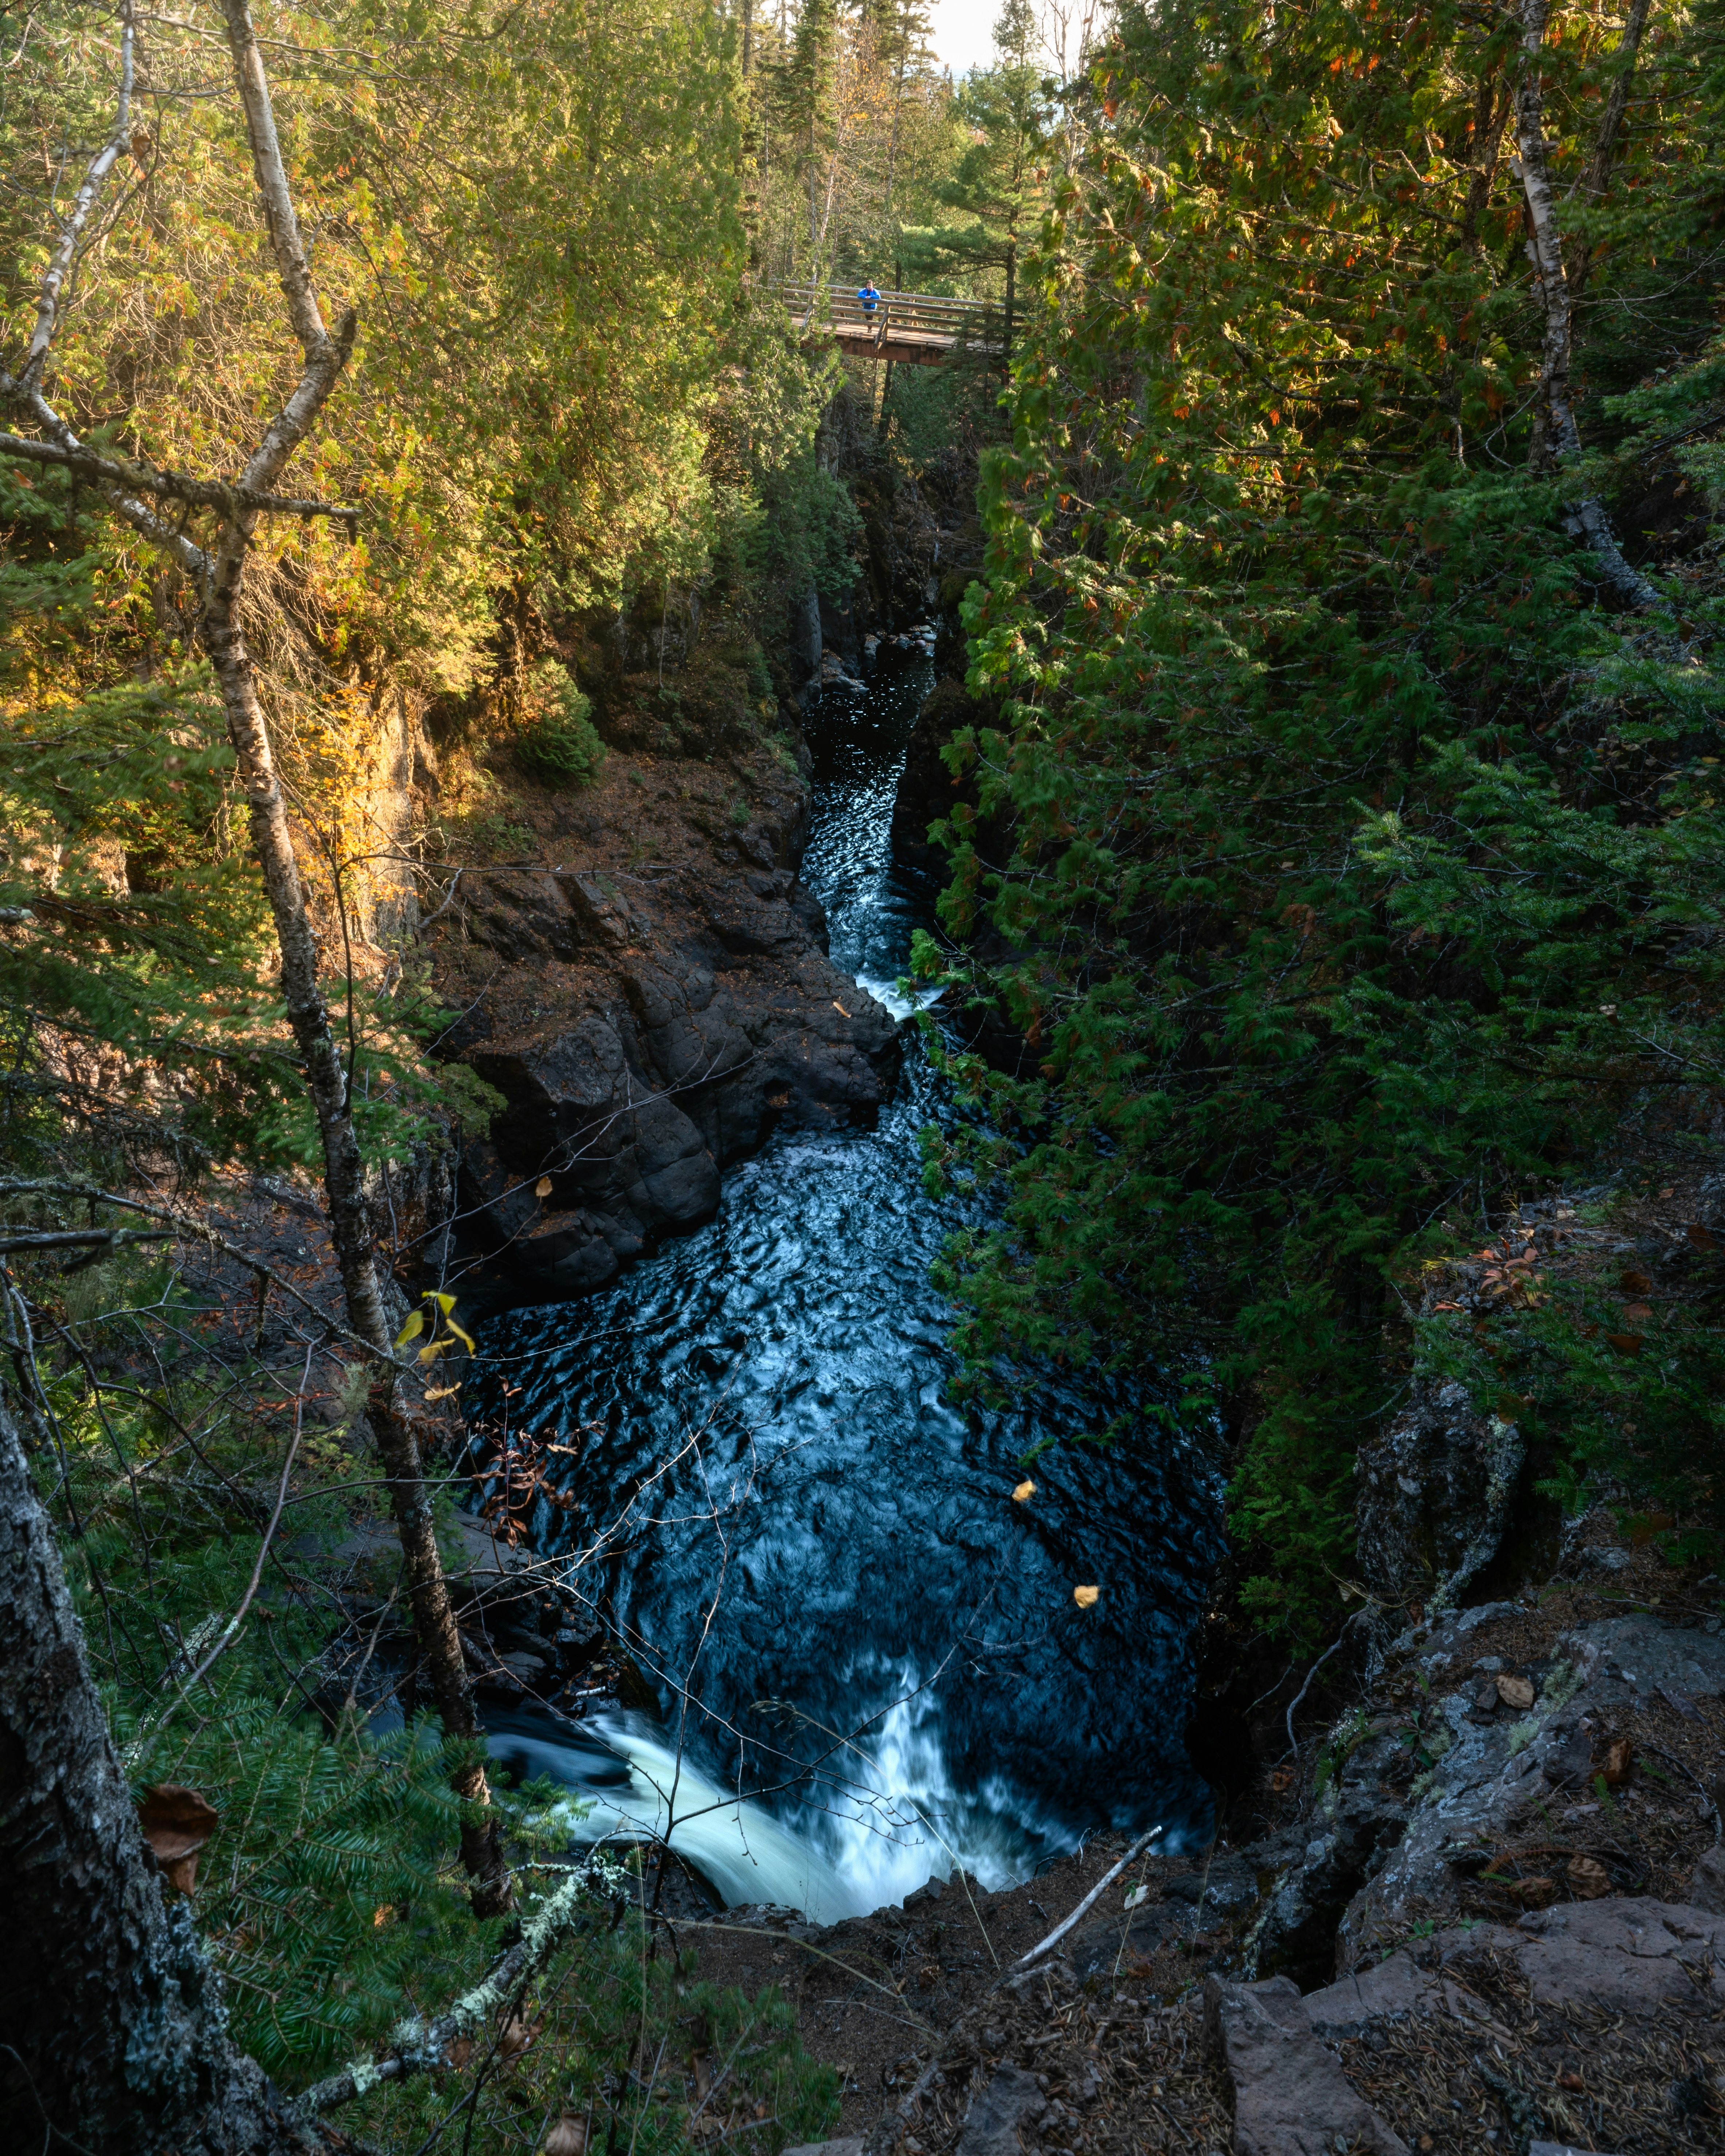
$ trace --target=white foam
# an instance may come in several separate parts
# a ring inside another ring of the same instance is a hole
[[[829,1923],[859,1912],[841,1880],[809,1838],[787,1828],[761,1806],[724,1791],[629,1718],[603,1721],[598,1726],[609,1748],[628,1763],[629,1794],[595,1793],[586,1817],[567,1819],[572,1837],[587,1843],[639,1834],[663,1840],[709,1880],[727,1903],[770,1902],[800,1908],[816,1922]]]
[[[993,1783],[961,1804],[947,1771],[936,1702],[906,1672],[891,1704],[861,1739],[838,1752],[803,1793],[797,1810],[783,1817],[720,1787],[636,1716],[604,1717],[589,1727],[628,1768],[628,1790],[602,1785],[583,1790],[584,1816],[572,1804],[563,1813],[572,1838],[588,1843],[639,1835],[663,1840],[708,1879],[728,1903],[767,1902],[797,1907],[814,1922],[826,1924],[898,1902],[933,1878],[964,1868],[990,1889],[1014,1882],[1028,1844],[1006,1787]]]
[[[934,1003],[944,991],[937,987],[915,990],[908,998],[900,993],[897,980],[860,974],[855,977],[857,984],[886,1008],[896,1019],[903,1020]]]

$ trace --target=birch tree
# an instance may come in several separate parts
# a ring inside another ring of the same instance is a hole
[[[66,290],[105,188],[134,137],[140,52],[133,0],[123,0],[118,16],[119,78],[112,128],[88,167],[49,251],[27,349],[17,372],[0,370],[0,396],[37,434],[0,438],[7,453],[78,472],[127,524],[177,563],[198,593],[198,634],[218,690],[279,945],[281,993],[321,1137],[328,1220],[351,1329],[370,1348],[377,1368],[368,1404],[403,1550],[418,1643],[445,1729],[474,1745],[456,1783],[468,1806],[460,1840],[477,1910],[487,1914],[509,1902],[508,1877],[494,1825],[485,1817],[490,1799],[457,1630],[435,1539],[432,1507],[378,1273],[354,1115],[352,1069],[337,1049],[320,978],[318,947],[240,607],[259,521],[271,513],[353,519],[350,509],[275,493],[276,483],[321,414],[352,352],[357,317],[349,309],[331,329],[325,321],[305,251],[249,0],[222,0],[221,16],[250,147],[256,193],[300,360],[297,381],[233,479],[213,482],[95,453],[49,396],[51,357]],[[169,503],[210,512],[214,530],[201,542],[165,511]]]
[[[1528,253],[1543,319],[1543,340],[1529,462],[1535,471],[1581,458],[1584,450],[1574,414],[1571,384],[1574,333],[1574,295],[1552,181],[1546,137],[1542,72],[1549,0],[1522,0],[1522,62],[1516,94],[1517,167],[1529,223]],[[1574,516],[1610,587],[1635,608],[1658,608],[1664,603],[1656,588],[1625,560],[1599,496],[1589,493],[1574,504]],[[1636,0],[1624,37],[1629,63],[1613,86],[1579,186],[1595,197],[1604,193],[1615,137],[1626,108],[1631,74],[1649,13],[1646,0]],[[1572,249],[1570,261],[1582,266]]]

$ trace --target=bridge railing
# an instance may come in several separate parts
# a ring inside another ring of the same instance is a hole
[[[884,337],[894,335],[935,337],[955,341],[961,336],[978,344],[993,341],[999,336],[999,310],[989,302],[882,290],[879,306],[871,312],[858,300],[856,288],[846,285],[786,283],[776,289],[800,328],[822,325],[839,331]]]

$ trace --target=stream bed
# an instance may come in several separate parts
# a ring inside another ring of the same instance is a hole
[[[883,1907],[957,1864],[995,1887],[1024,1877],[1098,1828],[1165,1825],[1165,1848],[1208,1831],[1208,1796],[1183,1749],[1192,1631],[1220,1544],[1220,1487],[1200,1445],[1155,1430],[1110,1450],[1074,1442],[1126,1401],[1055,1383],[1008,1413],[952,1402],[949,1312],[928,1271],[965,1201],[930,1199],[921,1186],[917,1132],[953,1111],[918,1044],[908,1040],[905,1077],[872,1131],[785,1132],[726,1174],[717,1218],[636,1265],[616,1286],[575,1302],[509,1312],[486,1325],[468,1387],[480,1417],[560,1435],[578,1512],[542,1511],[540,1552],[567,1551],[571,1584],[599,1610],[659,1694],[660,1713],[612,1714],[571,1730],[547,1715],[498,1709],[487,1716],[493,1752],[518,1773],[547,1774],[569,1788],[579,1836],[662,1830],[728,1901],[792,1904],[822,1922]],[[927,663],[886,658],[860,697],[832,689],[809,727],[816,793],[803,878],[827,906],[834,960],[901,1013],[894,984],[933,892],[891,861],[887,831],[908,736],[933,677]],[[1077,1585],[1101,1590],[1088,1609],[1074,1603]]]

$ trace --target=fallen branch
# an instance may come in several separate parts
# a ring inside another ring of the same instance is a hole
[[[1006,1971],[1000,1983],[1027,1969],[1032,1964],[1040,1959],[1087,1914],[1106,1889],[1163,1830],[1160,1824],[1141,1835],[1064,1920],[1040,1942],[1031,1948]]]
[[[87,1247],[117,1249],[126,1245],[174,1240],[177,1232],[170,1228],[152,1229],[58,1231],[0,1236],[0,1255],[60,1248]]]
[[[429,2023],[418,2016],[399,2025],[391,2040],[397,2048],[382,2061],[356,2061],[304,2092],[297,2102],[314,2115],[338,2107],[380,2086],[446,2066],[449,2047],[477,2030],[518,1988],[524,1989],[543,1969],[575,1923],[588,1884],[586,1871],[571,1871],[536,1912],[526,1919],[519,1942],[500,1958],[480,1984],[456,2000],[447,2011]]]

